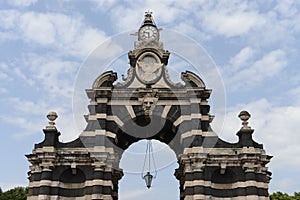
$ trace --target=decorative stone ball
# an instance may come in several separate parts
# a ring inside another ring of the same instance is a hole
[[[54,121],[55,121],[58,116],[56,112],[50,112],[47,116],[48,119],[53,122]]]
[[[249,119],[251,116],[249,112],[245,111],[241,111],[239,115],[238,116],[242,121],[246,122],[248,119],[249,121]]]

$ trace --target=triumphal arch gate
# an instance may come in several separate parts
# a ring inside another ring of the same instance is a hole
[[[174,173],[179,182],[181,195],[177,198],[182,200],[215,199],[268,199],[268,186],[271,174],[265,164],[270,162],[271,156],[266,155],[262,145],[255,142],[252,138],[254,130],[249,127],[247,121],[250,117],[249,112],[243,111],[238,115],[243,122],[241,127],[237,132],[238,142],[234,143],[226,142],[219,138],[210,125],[213,119],[210,110],[209,100],[212,90],[208,89],[202,79],[196,74],[190,71],[181,72],[181,83],[174,83],[170,80],[168,69],[169,51],[164,49],[163,44],[160,40],[160,30],[154,22],[151,13],[146,13],[144,20],[137,33],[137,40],[134,45],[134,49],[128,52],[129,64],[128,75],[117,83],[117,73],[112,71],[103,72],[94,82],[91,89],[85,90],[90,101],[88,107],[89,113],[85,117],[87,125],[80,137],[72,142],[64,143],[59,140],[60,133],[57,129],[54,122],[57,117],[56,113],[52,112],[47,116],[50,121],[43,131],[45,135],[44,141],[35,145],[34,150],[27,157],[30,163],[28,200],[76,199],[95,200],[118,200],[118,183],[124,172],[118,167],[123,152],[132,144],[143,139],[155,139],[167,144],[176,154],[179,166]]]

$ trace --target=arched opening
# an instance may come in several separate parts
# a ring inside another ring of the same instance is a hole
[[[228,168],[226,168],[225,171],[218,169],[213,172],[211,178],[212,188],[217,191],[219,190],[219,191],[223,190],[222,192],[226,194],[222,194],[230,197],[235,196],[236,196],[236,192],[234,184],[236,181],[236,173],[232,170]]]
[[[130,145],[128,149],[124,152],[120,161],[120,166],[123,170],[124,174],[123,178],[119,181],[119,200],[137,200],[144,199],[142,200],[163,199],[179,199],[179,184],[178,180],[174,176],[175,169],[178,168],[177,159],[175,154],[173,150],[167,145],[157,140],[152,140],[153,150],[153,156],[155,160],[156,167],[157,173],[157,177],[153,181],[152,186],[149,190],[146,186],[141,174],[142,173],[146,149],[147,140],[141,140],[137,142]],[[163,193],[158,193],[158,188],[164,188]]]
[[[58,191],[61,200],[66,199],[70,199],[70,197],[77,200],[82,200],[86,198],[84,196],[86,192],[85,189],[85,185],[86,177],[82,170],[78,169],[73,169],[69,168],[62,173],[59,180],[59,193]]]

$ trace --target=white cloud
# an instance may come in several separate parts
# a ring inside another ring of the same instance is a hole
[[[141,25],[142,21],[137,20],[137,19],[141,19],[141,16],[143,16],[143,10],[145,10],[141,8],[136,10],[140,11],[138,12],[133,12],[133,8],[120,6],[116,6],[115,8],[114,6],[114,11],[111,16],[118,31],[123,31],[134,30]]]
[[[43,127],[42,124],[41,120],[37,120],[32,118],[33,117],[26,117],[14,116],[11,115],[7,116],[0,116],[0,119],[4,122],[6,123],[14,126],[20,128],[20,130],[19,132],[11,131],[7,133],[16,139],[21,139],[28,136],[35,134],[40,131],[40,127]]]
[[[150,0],[145,1],[137,1],[127,2],[127,5],[119,5],[114,8],[114,12],[112,12],[112,17],[119,31],[122,30],[132,30],[136,29],[140,26],[143,21],[144,12],[149,10],[153,12],[154,21],[159,25],[164,23],[169,24],[176,22],[179,22],[185,18],[189,13],[189,11],[181,8],[181,5],[193,5],[186,2],[183,3],[179,1],[170,0],[168,1],[157,1],[154,3]],[[137,19],[141,19],[138,22]],[[172,28],[171,26],[167,28]]]
[[[1,15],[0,22],[0,42],[6,42],[11,40],[15,40],[19,37],[16,31],[14,30],[16,26],[16,24],[18,17],[20,14],[18,11],[14,10],[0,10],[0,17]]]
[[[289,18],[293,18],[294,17],[298,14],[299,14],[299,10],[300,6],[299,2],[291,0],[288,0],[284,1],[278,1],[276,6],[275,6],[274,10],[278,12],[281,16]]]
[[[0,14],[4,16],[0,20],[0,25],[4,31],[0,32],[1,41],[7,41],[4,39],[19,39],[24,41],[31,45],[31,47],[46,47],[59,53],[64,56],[68,56],[69,55],[77,57],[86,57],[90,51],[94,49],[95,47],[106,39],[106,34],[98,29],[91,27],[84,22],[84,18],[80,14],[71,16],[59,13],[51,12],[46,13],[34,12],[21,12],[17,10],[2,10]]]
[[[153,15],[158,25],[183,32],[188,35],[194,36],[203,40],[212,39],[216,36],[228,37],[243,36],[243,42],[255,46],[262,46],[284,44],[292,45],[292,42],[297,39],[297,34],[300,30],[300,26],[298,22],[300,18],[299,9],[299,5],[295,3],[291,3],[291,5],[280,5],[286,3],[278,3],[270,4],[267,8],[260,10],[258,2],[232,1],[181,1],[177,0],[159,1],[154,2],[149,0],[147,1],[141,1],[127,2],[125,4],[115,4],[111,17],[118,31],[137,29],[142,22],[143,12],[149,9],[153,11]],[[289,8],[291,8],[293,18],[287,14]],[[139,22],[135,19],[141,19]],[[284,15],[279,13],[285,13]]]
[[[46,102],[38,100],[39,101],[30,101],[15,97],[16,98],[5,98],[1,99],[1,103],[7,107],[11,108],[10,114],[8,116],[5,111],[5,113],[1,113],[0,118],[6,123],[19,128],[21,132],[17,132],[13,131],[9,133],[16,139],[21,139],[27,136],[35,134],[42,131],[41,130],[47,122],[45,117],[40,117],[46,115],[49,111],[49,105],[46,104]]]
[[[203,21],[203,26],[206,27],[209,32],[230,37],[242,35],[247,33],[252,29],[259,26],[262,26],[265,22],[264,18],[259,15],[258,13],[254,12],[243,12],[239,11],[231,13],[225,13],[221,11],[216,11],[214,12],[210,12],[205,14]]]
[[[265,14],[265,18],[267,21],[264,25],[253,32],[249,34],[248,40],[251,44],[262,47],[281,44],[282,46],[287,44],[292,46],[292,42],[294,42],[296,35],[294,35],[293,26],[293,22],[289,20],[283,19],[278,18],[278,14],[273,11],[271,11]]]
[[[23,32],[24,37],[28,40],[31,41],[41,44],[41,45],[54,44],[55,40],[56,29],[54,26],[54,22],[56,21],[51,21],[54,19],[51,19],[51,15],[30,12],[22,15],[20,19],[20,27]],[[57,20],[59,20],[58,17]]]
[[[18,76],[16,77],[20,78],[26,83],[31,86],[35,85],[34,84],[34,80],[31,79],[27,77],[28,76],[24,74],[26,73],[22,72],[23,71],[19,68],[16,67],[12,69],[13,75]]]
[[[33,80],[35,92],[40,92],[37,99],[33,101],[31,100],[21,99],[17,97],[3,99],[3,105],[12,108],[10,115],[2,115],[1,117],[5,123],[18,127],[18,128],[23,131],[10,133],[17,139],[21,139],[29,135],[40,133],[47,123],[46,114],[50,111],[55,111],[61,116],[58,120],[57,127],[62,133],[61,138],[64,142],[69,141],[78,137],[79,133],[76,129],[72,111],[72,100],[74,79],[79,66],[78,62],[62,60],[52,55],[43,56],[32,54],[24,55],[23,60],[19,60],[22,66],[18,67],[12,66],[8,66],[3,62],[0,67],[5,71],[10,71],[12,67],[11,78],[15,79],[20,78],[23,80]],[[27,71],[26,75],[21,71],[26,69]],[[33,86],[31,83],[29,86]],[[34,97],[37,94],[33,94]]]
[[[277,50],[271,51],[271,52],[265,55],[259,60],[254,63],[252,68],[251,71],[254,71],[259,74],[264,74],[261,76],[265,76],[270,77],[278,73],[282,68],[286,67],[287,63],[287,60],[285,52],[279,49]]]
[[[75,131],[75,126],[73,121],[72,108],[73,82],[80,64],[81,63],[65,57],[72,56],[78,61],[78,57],[86,57],[90,51],[100,43],[106,39],[105,33],[86,24],[81,15],[71,16],[58,13],[22,12],[14,10],[5,13],[5,19],[0,20],[0,24],[4,27],[6,32],[11,31],[18,33],[18,38],[26,42],[30,46],[29,53],[23,53],[21,57],[8,64],[6,63],[1,63],[2,72],[0,77],[8,79],[15,80],[20,79],[30,87],[35,86],[33,90],[28,88],[29,92],[42,92],[39,96],[39,102],[28,101],[24,100],[24,104],[15,103],[19,100],[15,99],[14,112],[16,113],[9,116],[2,116],[2,119],[7,123],[19,128],[23,132],[12,133],[17,139],[41,131],[45,124],[45,119],[39,117],[46,115],[51,109],[66,117],[59,120],[61,123],[58,129],[62,131],[62,138],[65,142],[75,138],[80,134]],[[38,51],[42,48],[44,49],[40,54],[34,53],[30,53],[30,51]],[[29,120],[25,114],[26,113],[30,114],[32,118]],[[7,92],[3,87],[2,92]],[[42,107],[41,103],[45,106]]]
[[[1,29],[11,29],[15,28],[17,21],[17,20],[20,15],[20,13],[16,10],[0,10],[0,17],[1,15],[0,21],[0,25]]]
[[[253,51],[248,48],[241,50],[237,55],[230,59],[230,63],[234,66],[227,66],[223,71],[225,83],[227,86],[226,88],[230,90],[236,90],[241,88],[246,89],[252,88],[268,78],[272,78],[280,72],[287,66],[287,61],[286,54],[283,50],[279,49],[271,51],[272,52],[267,53],[257,60],[252,59]]]
[[[252,32],[248,36],[248,42],[254,45],[261,46],[277,45],[284,46],[289,45],[287,46],[292,46],[297,45],[296,41],[298,40],[298,36],[300,29],[299,23],[300,15],[300,5],[298,1],[293,1],[287,0],[289,1],[280,1],[274,2],[272,6],[267,8],[264,12],[260,13],[263,18],[264,18],[265,22],[263,26],[259,27]]]
[[[39,0],[10,0],[7,2],[11,5],[21,7],[26,7],[34,4]]]
[[[98,30],[91,28],[83,28],[84,31],[79,35],[78,34],[76,39],[69,48],[66,48],[66,50],[70,52],[71,55],[78,55],[84,57],[88,56],[89,53],[96,48],[98,44],[101,44],[106,38],[105,34],[102,32]]]
[[[18,66],[14,66],[16,65],[14,63],[10,63],[9,65],[3,62],[1,64],[0,62],[0,67],[2,71],[2,73],[0,70],[0,80],[2,79],[8,81],[13,81],[13,79],[16,83],[19,79],[20,80],[30,86],[33,86],[34,84],[34,80],[29,77],[26,73],[27,68],[24,69],[24,67],[22,68]],[[21,64],[24,65],[24,63]]]
[[[206,41],[212,38],[211,37],[211,36],[198,28],[199,27],[195,27],[194,24],[193,20],[188,20],[179,22],[173,27],[171,28],[180,31],[180,33],[185,34],[189,37],[192,37],[198,41]]]
[[[229,64],[230,62],[230,70],[232,71],[236,71],[243,67],[248,67],[249,61],[253,60],[254,52],[253,48],[252,48],[248,46],[248,47],[243,48],[238,54],[231,58]]]
[[[16,33],[11,31],[6,31],[4,32],[0,32],[0,42],[7,42],[12,40],[16,40],[18,37]]]
[[[2,105],[6,105],[6,106],[11,108],[11,112],[9,116],[5,113],[0,115],[0,119],[4,122],[13,126],[17,127],[23,131],[17,132],[10,132],[13,138],[20,139],[37,133],[41,134],[42,130],[48,123],[46,116],[50,111],[56,111],[59,117],[56,121],[57,128],[62,134],[60,138],[65,142],[70,141],[77,138],[79,134],[75,129],[75,123],[73,119],[73,115],[71,111],[71,101],[68,103],[61,102],[54,105],[49,104],[46,100],[42,100],[38,99],[37,101],[31,101],[18,98],[6,98],[1,100]],[[69,105],[69,107],[65,105]]]
[[[115,0],[88,0],[93,3],[93,9],[94,8],[96,8],[98,10],[103,10],[105,11],[112,7],[117,1]],[[94,7],[94,5],[95,5],[97,6]]]
[[[36,102],[25,100],[19,99],[21,98],[8,98],[4,100],[6,103],[10,104],[10,108],[11,107],[21,115],[25,115],[30,114],[33,116],[38,115],[45,115],[48,111],[49,109],[46,102],[42,101]]]
[[[49,55],[45,56],[33,55],[28,55],[25,59],[26,66],[30,72],[30,78],[33,79],[36,84],[36,86],[45,91],[49,91],[49,94],[55,94],[62,97],[66,97],[71,98],[73,91],[73,86],[74,78],[79,67],[79,63],[72,61],[62,60],[54,56]]]

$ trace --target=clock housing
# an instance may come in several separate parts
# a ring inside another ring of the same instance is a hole
[[[141,27],[139,31],[139,40],[157,40],[159,37],[159,33],[158,29],[154,26],[150,25],[146,25],[146,26]]]

